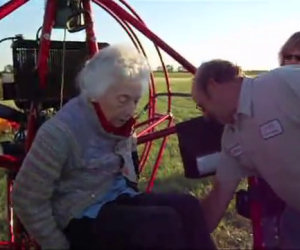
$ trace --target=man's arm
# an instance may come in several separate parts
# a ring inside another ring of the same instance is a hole
[[[229,203],[232,199],[234,195],[236,189],[240,181],[239,179],[234,180],[226,182],[219,181],[217,177],[215,177],[212,190],[202,201],[202,205],[203,209],[204,217],[206,221],[209,232],[212,232],[216,228],[224,214],[227,208]]]
[[[204,198],[202,202],[204,214],[207,224],[209,231],[212,232],[217,226],[219,222],[223,216],[227,208],[229,203],[232,199],[238,186],[241,179],[252,174],[247,170],[239,165],[239,164],[235,158],[230,156],[226,152],[222,151],[218,156],[218,162],[213,163],[218,166],[216,168],[216,173],[213,184],[213,187],[210,193]]]

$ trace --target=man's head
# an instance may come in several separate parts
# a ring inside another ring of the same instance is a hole
[[[78,81],[81,93],[91,100],[99,103],[106,118],[112,125],[119,127],[125,124],[133,115],[137,104],[143,93],[147,89],[150,73],[150,68],[146,60],[142,55],[138,53],[136,49],[132,47],[123,45],[116,45],[112,46],[109,46],[103,49],[90,60],[87,63],[78,76]]]
[[[279,58],[280,64],[281,66],[285,65],[296,64],[300,64],[300,32],[296,32],[290,37],[289,38],[282,47],[279,53]]]
[[[204,63],[197,69],[192,88],[192,96],[198,107],[199,107],[203,110],[204,114],[224,124],[234,123],[234,115],[237,109],[242,78],[242,72],[240,68],[230,62],[222,60],[212,60]]]

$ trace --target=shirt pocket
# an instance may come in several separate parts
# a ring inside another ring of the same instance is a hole
[[[237,161],[240,166],[247,169],[248,170],[252,171],[254,170],[254,166],[248,154],[248,153],[243,146],[239,143],[235,143],[228,147],[226,151],[227,151],[227,153]]]

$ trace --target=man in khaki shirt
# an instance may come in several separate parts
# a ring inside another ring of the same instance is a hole
[[[213,190],[203,201],[204,212],[211,232],[217,226],[235,192],[241,178],[254,175],[263,178],[280,198],[286,202],[288,213],[292,213],[294,218],[298,217],[300,222],[300,197],[298,193],[300,189],[300,86],[300,66],[285,66],[276,69],[252,79],[242,76],[240,68],[227,61],[215,60],[204,63],[198,68],[192,90],[193,98],[206,115],[220,122],[225,125],[222,141],[222,149],[216,173]],[[297,225],[297,230],[300,230],[300,226]]]

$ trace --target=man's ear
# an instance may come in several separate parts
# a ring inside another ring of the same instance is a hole
[[[208,81],[208,85],[206,86],[210,87],[209,86],[214,89],[216,87],[219,85],[213,78],[210,78]]]
[[[207,86],[207,93],[208,95],[216,90],[219,86],[219,84],[212,78],[211,77],[208,81]]]
[[[191,88],[191,95],[193,100],[196,101],[197,89],[195,82],[193,80]]]

